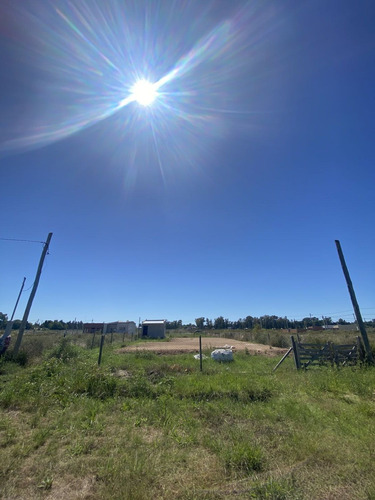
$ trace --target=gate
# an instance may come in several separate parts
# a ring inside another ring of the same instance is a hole
[[[359,336],[352,344],[336,345],[332,342],[328,342],[323,345],[300,342],[299,337],[297,340],[291,335],[292,346],[291,350],[293,350],[295,363],[297,369],[306,368],[313,365],[320,365],[328,363],[339,365],[355,364],[359,361],[364,361],[364,350]]]

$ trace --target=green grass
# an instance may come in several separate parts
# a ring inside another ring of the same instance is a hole
[[[203,362],[203,372],[199,372],[199,363],[191,354],[163,356],[144,352],[120,354],[121,340],[105,345],[101,367],[97,366],[98,348],[89,349],[85,338],[66,340],[60,334],[35,356],[30,355],[25,366],[1,359],[0,364],[0,487],[3,498],[196,499],[258,498],[263,499],[374,499],[375,481],[373,477],[375,398],[375,369],[363,367],[332,368],[316,367],[306,372],[297,372],[288,358],[275,374],[271,371],[278,360],[236,352],[234,363],[220,364],[208,359]]]

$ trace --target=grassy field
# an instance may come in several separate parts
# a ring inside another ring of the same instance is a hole
[[[271,372],[278,360],[236,352],[233,364],[219,364],[209,359],[204,361],[202,374],[199,370],[199,362],[190,355],[161,356],[148,352],[120,354],[116,351],[124,345],[120,337],[105,345],[101,367],[97,367],[98,347],[92,347],[92,336],[78,334],[63,338],[61,334],[50,335],[25,335],[22,355],[16,363],[1,359],[0,367],[0,497],[7,499],[246,499],[375,499],[375,478],[373,472],[375,453],[375,369],[363,367],[332,368],[317,367],[305,372],[295,370],[292,359],[286,360],[276,373]]]

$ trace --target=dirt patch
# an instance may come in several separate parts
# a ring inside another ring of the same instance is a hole
[[[87,500],[95,498],[95,476],[83,478],[62,478],[53,481],[53,485],[50,493],[44,497],[47,500],[56,500],[65,498],[71,500]]]
[[[194,353],[199,352],[199,338],[173,338],[166,342],[154,341],[156,342],[145,342],[141,344],[133,345],[120,349],[119,352],[150,351],[159,354],[171,354]],[[202,340],[202,350],[212,350],[220,348],[231,348],[235,351],[247,351],[252,354],[264,355],[273,357],[283,355],[288,349],[273,347],[268,345],[252,343],[225,338],[205,337]]]

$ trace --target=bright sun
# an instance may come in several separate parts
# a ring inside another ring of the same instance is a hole
[[[140,79],[134,84],[131,89],[131,94],[135,101],[137,101],[140,105],[144,106],[148,106],[152,104],[156,98],[158,94],[154,84],[144,79]]]

